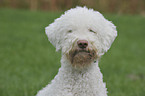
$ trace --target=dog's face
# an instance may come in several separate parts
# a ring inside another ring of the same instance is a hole
[[[84,7],[78,7],[68,11],[63,15],[59,18],[54,21],[55,22],[51,24],[47,27],[46,28],[46,33],[50,42],[55,46],[57,51],[60,50],[61,50],[63,55],[66,55],[69,60],[73,66],[78,67],[82,66],[86,66],[90,64],[96,59],[105,53],[110,47],[112,43],[117,35],[116,27],[110,22],[103,17],[100,13],[91,9],[88,9]]]

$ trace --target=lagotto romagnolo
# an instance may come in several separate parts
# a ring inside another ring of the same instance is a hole
[[[92,10],[94,9],[89,9],[85,7],[77,7],[71,9],[67,11],[59,18],[58,18],[51,24],[45,29],[49,41],[55,46],[57,51],[61,50],[61,56],[62,54],[61,61],[61,68],[60,68],[58,73],[55,77],[51,82],[51,83],[37,93],[37,96],[107,96],[107,89],[105,83],[103,83],[103,77],[99,67],[98,68],[98,63],[99,59],[110,47],[117,35],[116,27],[109,21],[104,18],[102,14],[97,11]]]

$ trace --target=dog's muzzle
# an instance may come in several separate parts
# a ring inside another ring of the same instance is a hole
[[[85,40],[80,40],[76,42],[73,47],[69,52],[67,55],[67,56],[71,63],[73,67],[79,67],[80,68],[85,67],[91,64],[97,57],[97,51],[93,48],[91,47],[93,46],[90,46],[89,42]]]

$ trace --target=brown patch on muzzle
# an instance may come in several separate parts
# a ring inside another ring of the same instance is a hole
[[[91,49],[84,50],[80,49],[74,49],[70,50],[70,51],[67,55],[67,56],[71,63],[73,67],[84,67],[90,65],[97,57],[97,53],[96,55],[97,52],[95,50]]]

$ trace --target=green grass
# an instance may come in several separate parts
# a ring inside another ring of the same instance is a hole
[[[37,92],[39,90],[50,82],[54,77],[57,73],[60,66],[60,53],[56,53],[54,48],[48,41],[44,31],[44,28],[56,18],[60,16],[61,12],[32,12],[24,10],[0,9],[0,96],[34,96]],[[112,21],[117,27],[118,32],[118,36],[113,44],[111,48],[102,58],[99,64],[102,72],[104,76],[104,81],[106,82],[109,93],[107,94],[110,96],[145,96],[145,18],[138,15],[134,16],[126,15],[105,15],[106,18]]]

